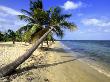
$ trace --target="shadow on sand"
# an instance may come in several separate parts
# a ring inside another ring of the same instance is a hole
[[[40,69],[50,67],[62,64],[69,62],[71,62],[76,60],[78,59],[72,59],[70,60],[64,61],[56,63],[49,64],[39,65],[32,65],[25,67],[21,69],[16,69],[18,70],[12,71],[14,72],[9,75],[5,77],[8,79],[6,80],[11,81],[12,79],[16,79],[15,78],[22,75],[26,73],[30,70],[34,69],[38,69],[42,70]],[[11,77],[11,78],[10,79],[10,77]]]
[[[40,69],[44,68],[51,67],[58,65],[59,65],[70,62],[77,60],[81,58],[84,58],[82,57],[77,57],[79,58],[71,59],[68,60],[55,63],[49,64],[35,65],[34,64],[23,68],[22,69],[18,69],[15,71],[10,75],[8,75],[8,77],[13,76],[13,80],[14,79],[17,77],[22,75],[26,73],[30,70],[35,69]],[[72,57],[73,58],[73,56],[60,56],[63,57]]]
[[[19,73],[27,71],[34,69],[42,68],[54,66],[58,65],[69,62],[77,60],[78,59],[72,59],[70,60],[64,61],[56,63],[48,64],[43,65],[39,65],[35,66],[37,65],[33,65],[20,69],[16,70],[17,73]]]
[[[66,53],[70,53],[68,49],[68,51],[64,50],[64,48],[52,48],[42,47],[39,49],[46,51],[57,52]]]
[[[35,63],[31,65],[20,69],[16,69],[14,72],[7,76],[8,78],[13,77],[12,79],[16,79],[15,78],[22,75],[26,73],[30,70],[35,69],[39,69],[51,67],[58,65],[59,65],[70,62],[83,58],[87,57],[85,56],[79,56],[75,58],[74,57],[74,56],[69,55],[67,56],[61,56],[61,58],[68,57],[73,59],[68,59],[64,61],[52,63],[53,64],[45,64],[37,65],[39,64],[35,65],[37,64]],[[62,48],[58,49],[60,48],[56,48],[52,49],[54,48],[50,48],[47,50],[44,51],[50,51],[54,52],[52,51],[57,52],[66,53],[64,52],[68,53],[70,53],[66,51]],[[10,79],[9,78],[9,80],[10,80]]]

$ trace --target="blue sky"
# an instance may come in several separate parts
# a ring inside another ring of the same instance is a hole
[[[62,7],[63,12],[66,13],[71,13],[72,15],[72,17],[68,20],[75,23],[78,27],[78,29],[77,30],[73,32],[69,32],[68,30],[65,31],[65,35],[63,39],[68,40],[66,39],[73,40],[110,40],[110,7],[110,0],[43,0],[44,5],[44,9],[48,9],[50,7],[54,6],[58,6]],[[0,29],[1,31],[5,31],[10,28],[16,30],[14,29],[18,29],[21,25],[22,26],[26,24],[24,21],[20,21],[16,15],[23,14],[19,11],[22,9],[28,9],[29,7],[29,0],[0,0]]]

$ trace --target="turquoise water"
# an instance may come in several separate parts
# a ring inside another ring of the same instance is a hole
[[[100,63],[101,66],[102,64],[102,68],[107,68],[107,69],[110,73],[110,41],[102,41],[88,40],[78,40],[76,41],[61,41],[64,45],[68,47],[71,51],[78,53],[77,56],[79,56],[79,55],[80,54],[80,57],[81,56],[91,61],[92,59],[93,62]]]

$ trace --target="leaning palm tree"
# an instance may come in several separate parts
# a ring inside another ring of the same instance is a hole
[[[13,71],[21,64],[31,56],[32,54],[44,40],[45,40],[49,33],[57,34],[58,37],[60,34],[61,38],[62,38],[64,34],[64,33],[63,29],[67,29],[72,30],[76,28],[76,25],[73,23],[68,22],[67,19],[68,18],[72,15],[64,14],[62,14],[61,9],[58,7],[52,9],[52,8],[48,11],[44,11],[42,8],[42,10],[35,7],[36,9],[34,10],[34,6],[31,7],[32,11],[34,11],[32,16],[33,16],[33,18],[31,17],[27,17],[29,16],[24,17],[26,21],[27,19],[29,23],[28,24],[28,25],[32,25],[32,27],[37,24],[38,27],[36,28],[40,27],[40,29],[43,28],[41,29],[43,30],[39,30],[37,33],[35,31],[35,34],[37,34],[44,32],[41,38],[36,41],[34,45],[21,56],[17,59],[11,63],[7,65],[0,69],[0,74],[1,78],[3,76],[5,76]],[[35,5],[38,5],[36,6],[40,7],[42,6],[38,6],[39,3],[36,2]],[[41,16],[42,14],[42,17],[38,17],[36,16]],[[42,0],[37,0],[40,1]]]

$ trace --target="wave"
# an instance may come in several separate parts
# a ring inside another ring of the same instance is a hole
[[[105,71],[105,70],[98,67],[90,64],[88,62],[88,65],[92,68],[96,70],[100,73],[106,75],[104,76],[110,77],[110,72]]]

